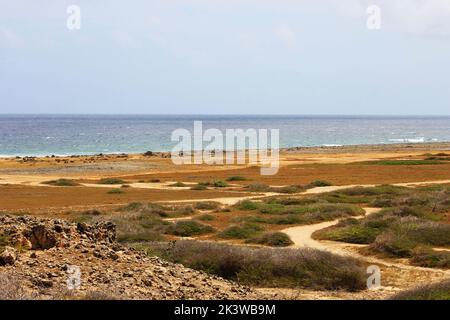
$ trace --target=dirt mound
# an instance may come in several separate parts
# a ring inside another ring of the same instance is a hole
[[[187,268],[181,265],[167,262],[155,257],[149,257],[140,252],[121,245],[115,242],[115,225],[109,222],[92,225],[81,223],[76,224],[57,219],[43,219],[27,216],[7,216],[0,216],[0,274],[7,283],[19,282],[29,297],[40,299],[91,297],[93,293],[101,293],[96,295],[105,298],[146,299],[256,299],[264,297],[248,288],[215,276]]]

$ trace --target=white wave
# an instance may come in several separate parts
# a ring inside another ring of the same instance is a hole
[[[389,139],[390,142],[410,143],[423,143],[425,142],[425,138],[423,137],[419,137],[415,138],[407,138],[393,139]]]

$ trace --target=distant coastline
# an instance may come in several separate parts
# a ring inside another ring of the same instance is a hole
[[[450,116],[340,116],[263,115],[88,115],[0,115],[0,157],[31,156],[57,156],[133,153],[142,153],[149,150],[155,152],[169,152],[176,143],[171,140],[171,133],[178,128],[192,129],[194,120],[202,120],[205,129],[216,128],[222,131],[229,129],[280,129],[280,147],[284,149],[295,148],[331,148],[345,146],[375,145],[440,143],[450,141]]]
[[[307,154],[321,154],[328,153],[332,154],[337,153],[345,153],[372,152],[370,151],[379,152],[414,151],[423,151],[425,154],[427,151],[440,150],[450,150],[450,141],[445,141],[441,142],[417,143],[368,144],[353,145],[337,146],[300,146],[296,147],[280,148],[281,153],[299,152]],[[0,159],[7,159],[16,158],[20,159],[35,158],[67,158],[90,157],[114,157],[118,158],[126,156],[142,156],[166,158],[170,157],[170,151],[152,151],[148,150],[143,152],[131,153],[124,152],[106,153],[80,154],[59,154],[39,155],[0,155]]]

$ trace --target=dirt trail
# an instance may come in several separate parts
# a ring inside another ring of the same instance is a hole
[[[375,297],[382,298],[386,297],[398,291],[413,287],[422,284],[439,281],[446,278],[450,278],[450,270],[427,268],[414,266],[373,257],[360,254],[357,249],[365,246],[332,241],[319,241],[312,238],[314,232],[337,224],[340,220],[325,222],[312,225],[290,227],[281,231],[288,234],[294,243],[294,247],[305,247],[327,251],[338,255],[354,257],[380,267],[382,274],[382,286]],[[375,208],[364,208],[367,215],[377,212],[381,209]],[[373,299],[373,293],[368,293]],[[365,216],[355,217],[360,219]]]

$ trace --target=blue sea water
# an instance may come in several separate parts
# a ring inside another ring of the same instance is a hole
[[[136,153],[148,151],[169,151],[177,143],[170,140],[172,131],[178,128],[185,128],[192,132],[194,120],[202,120],[204,128],[217,128],[221,130],[242,128],[267,129],[280,129],[280,147],[305,146],[323,146],[369,144],[384,144],[404,142],[416,143],[425,142],[450,141],[450,117],[399,117],[377,116],[287,116],[199,115],[0,115],[0,156],[93,154],[100,153]]]

